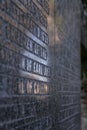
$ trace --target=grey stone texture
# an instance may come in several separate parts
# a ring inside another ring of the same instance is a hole
[[[52,91],[51,90],[52,98],[54,98],[54,102],[52,110],[54,114],[54,125],[53,129],[56,130],[80,130],[80,21],[80,8],[81,4],[79,0],[71,0],[73,1],[65,0],[55,0],[54,7],[54,44],[50,47],[53,48],[54,48],[53,56],[52,60],[53,58],[53,70],[51,82],[53,82]]]
[[[19,0],[0,0],[0,130],[80,130],[80,4],[81,6],[80,0]]]

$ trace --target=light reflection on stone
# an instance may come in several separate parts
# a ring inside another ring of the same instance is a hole
[[[19,81],[19,92],[20,94],[24,94],[25,90],[24,92],[25,87],[24,89],[24,83],[22,79],[20,80]]]
[[[32,81],[28,80],[27,83],[27,92],[28,94],[32,94],[32,89],[33,89],[32,85]]]

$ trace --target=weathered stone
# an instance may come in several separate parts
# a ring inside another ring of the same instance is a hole
[[[3,130],[80,130],[80,0],[72,0],[74,1],[62,0],[1,0],[0,3],[0,114],[0,129]]]

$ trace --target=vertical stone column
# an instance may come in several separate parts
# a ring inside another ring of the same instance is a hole
[[[53,113],[53,129],[58,130],[80,130],[80,23],[80,12],[81,14],[80,7],[81,5],[80,0],[75,0],[71,1],[65,0],[54,0],[54,42],[51,47],[52,51],[51,50],[52,55],[50,55],[52,63],[52,67],[51,84],[51,98],[52,96],[51,102],[52,108],[51,113]]]

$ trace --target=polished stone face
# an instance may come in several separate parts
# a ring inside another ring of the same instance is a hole
[[[80,0],[74,0],[70,3],[65,0],[65,2],[62,0],[0,0],[0,129],[3,130],[80,130],[80,28]]]

